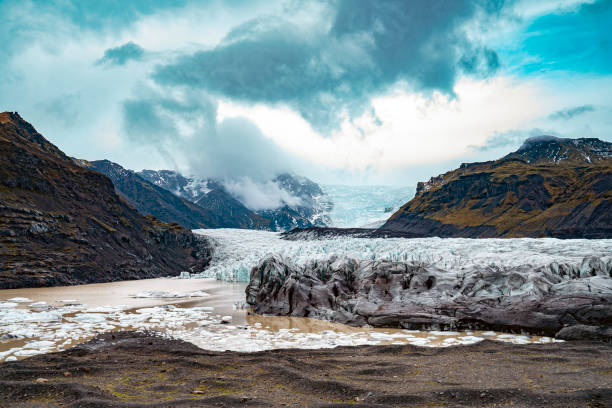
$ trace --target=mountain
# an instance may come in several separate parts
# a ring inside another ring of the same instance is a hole
[[[207,241],[194,235],[177,224],[166,224],[150,216],[144,217],[117,195],[110,179],[98,172],[80,166],[48,141],[16,113],[0,113],[0,230],[0,288],[8,288],[65,285],[177,275],[182,271],[202,271],[210,260],[211,248]]]
[[[269,181],[275,184],[299,203],[284,203],[278,208],[258,210],[251,210],[235,195],[230,192],[221,181],[190,176],[186,177],[175,171],[163,170],[158,171],[150,170],[144,170],[136,174],[146,180],[179,196],[219,216],[221,227],[260,229],[279,231],[284,231],[298,227],[326,226],[332,222],[327,215],[333,204],[317,184],[307,178],[284,173]]]
[[[462,164],[459,168],[418,184],[415,197],[395,212],[380,229],[409,236],[470,237],[546,237],[569,238],[612,238],[612,143],[590,138],[576,139],[565,139],[548,136],[541,136],[529,139],[516,151],[498,160],[480,163]]]
[[[270,225],[270,221],[262,217],[248,209],[240,202],[231,195],[222,187],[213,188],[213,189],[202,195],[194,202],[199,206],[215,213],[219,218],[222,227],[231,228],[260,229],[271,229]]]
[[[277,225],[279,225],[281,230],[288,230],[297,227],[310,227],[312,226],[325,227],[331,224],[331,220],[328,215],[333,207],[331,199],[326,195],[318,184],[307,178],[287,173],[282,173],[272,180],[281,188],[300,200],[300,204],[291,206],[286,205],[276,210],[277,214],[269,214],[268,217]],[[266,216],[264,212],[260,212],[261,215]]]
[[[110,178],[114,185],[116,192],[141,213],[153,215],[160,220],[169,223],[175,222],[189,229],[206,228],[212,228],[221,226],[222,222],[217,215],[150,182],[142,178],[133,171],[125,169],[119,165],[108,160],[88,161],[79,160],[77,163],[99,172]]]
[[[214,227],[256,229],[270,229],[270,221],[254,213],[226,191],[222,184],[212,179],[204,179],[193,177],[186,177],[175,171],[163,170],[157,171],[147,170],[136,173],[145,180],[182,198],[215,215],[217,221]]]

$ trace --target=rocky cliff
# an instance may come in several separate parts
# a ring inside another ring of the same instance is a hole
[[[8,288],[63,285],[176,275],[185,270],[196,272],[204,269],[210,259],[211,249],[207,242],[176,224],[165,224],[152,217],[144,217],[117,195],[110,179],[100,173],[80,166],[49,142],[17,113],[0,113],[0,239],[0,288]]]
[[[495,161],[465,164],[459,168],[418,184],[415,197],[399,209],[379,230],[409,236],[475,237],[546,237],[569,238],[612,238],[612,144],[596,139],[566,139],[544,136],[530,139],[517,151]]]

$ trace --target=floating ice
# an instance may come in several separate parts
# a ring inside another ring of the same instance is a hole
[[[184,293],[180,293],[164,291],[144,291],[130,296],[136,298],[178,298],[201,297],[205,297],[210,295],[203,291],[197,291]]]
[[[23,303],[32,302],[32,300],[28,298],[22,297],[16,297],[8,299],[9,302]]]
[[[70,321],[85,322],[92,323],[105,322],[107,319],[107,315],[104,313],[79,313],[73,317],[67,319]]]

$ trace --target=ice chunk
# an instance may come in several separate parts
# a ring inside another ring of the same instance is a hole
[[[144,291],[130,296],[136,298],[177,298],[200,297],[205,297],[210,295],[203,291],[197,291],[184,293],[180,293],[165,291]]]
[[[107,320],[107,315],[102,313],[78,313],[80,314],[76,314],[74,317],[67,319],[71,321],[93,323],[103,322]]]
[[[40,301],[38,302],[33,303],[27,306],[31,307],[29,308],[38,309],[45,309],[49,308],[49,306],[46,302],[42,301]]]
[[[9,302],[24,303],[31,302],[32,300],[28,298],[22,297],[16,297],[8,299]]]

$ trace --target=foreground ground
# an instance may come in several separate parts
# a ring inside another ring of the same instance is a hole
[[[523,346],[487,341],[475,345],[446,348],[421,348],[413,346],[374,346],[311,350],[278,350],[248,354],[231,352],[207,352],[188,343],[148,335],[125,332],[103,335],[64,352],[44,355],[0,365],[0,407],[124,407],[222,407],[239,406],[412,407],[448,406],[457,407],[612,407],[612,345],[601,343],[561,343]]]

